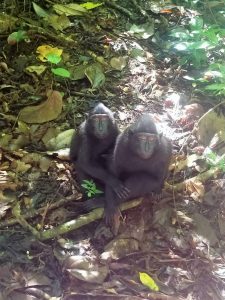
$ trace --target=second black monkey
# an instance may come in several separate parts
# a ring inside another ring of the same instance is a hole
[[[112,112],[103,103],[98,103],[89,114],[87,118],[80,126],[78,133],[75,133],[72,139],[70,150],[70,159],[75,163],[79,181],[92,178],[97,180],[101,184],[109,186],[120,200],[128,195],[128,190],[122,184],[118,178],[110,172],[107,165],[107,161],[114,148],[116,139],[119,133],[119,131]]]

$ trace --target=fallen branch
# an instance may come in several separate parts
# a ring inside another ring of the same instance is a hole
[[[69,221],[54,228],[46,231],[41,232],[39,231],[35,228],[30,225],[21,214],[21,211],[19,202],[17,202],[17,203],[13,208],[12,212],[15,217],[17,222],[26,230],[30,231],[35,237],[36,238],[40,240],[45,240],[54,238],[58,236],[79,228],[88,224],[92,222],[102,218],[104,213],[104,208],[100,208],[96,209],[89,213],[85,215],[83,215],[78,218],[74,220]],[[120,208],[122,211],[125,210],[135,207],[142,203],[142,198],[139,198],[122,204]]]
[[[102,218],[104,213],[104,209],[102,208],[98,208],[89,213],[85,215],[83,215],[78,218],[74,220],[69,221],[54,228],[40,233],[40,239],[43,240],[51,239],[63,234],[67,233],[73,230],[75,230],[90,223],[100,219]],[[142,202],[142,198],[139,198],[134,200],[124,203],[120,206],[121,211],[123,211],[137,206],[141,204]]]
[[[165,185],[165,189],[168,190],[178,192],[182,192],[180,191],[186,190],[186,188],[190,181],[194,182],[197,181],[205,182],[207,180],[218,175],[221,171],[218,167],[214,167],[191,178],[187,179],[182,182],[175,185],[171,185],[167,183]]]

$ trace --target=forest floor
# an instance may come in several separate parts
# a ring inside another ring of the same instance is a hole
[[[2,5],[0,19],[5,25],[0,31],[0,194],[0,299],[68,299],[147,299],[162,300],[197,299],[202,300],[225,299],[225,263],[224,259],[225,229],[224,180],[219,166],[210,166],[202,156],[212,137],[208,138],[209,130],[200,124],[204,117],[210,115],[211,98],[194,94],[192,85],[185,78],[189,73],[179,65],[175,54],[171,56],[150,39],[154,34],[163,36],[167,30],[163,26],[176,23],[180,17],[176,7],[167,14],[153,12],[145,7],[141,8],[134,0],[129,10],[105,0],[105,5],[94,8],[87,13],[76,7],[70,14],[42,16],[53,7],[23,7],[19,0],[14,10],[7,11]],[[114,112],[121,131],[140,115],[147,112],[153,115],[159,130],[173,142],[173,156],[170,167],[170,173],[161,197],[152,196],[147,199],[136,199],[126,204],[122,209],[122,220],[116,237],[105,224],[102,208],[81,217],[77,212],[75,202],[83,199],[76,178],[76,167],[71,164],[68,158],[68,148],[73,132],[85,118],[87,113],[100,100]],[[188,17],[184,11],[182,18]],[[142,27],[136,24],[149,24]],[[63,6],[54,9],[62,10]]]

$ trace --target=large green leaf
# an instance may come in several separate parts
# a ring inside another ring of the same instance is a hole
[[[69,78],[70,76],[70,72],[67,70],[63,68],[52,68],[51,70],[55,75],[60,76],[65,78]]]
[[[98,63],[95,63],[90,66],[86,68],[85,73],[85,74],[89,80],[92,86],[92,88],[97,88],[102,86],[105,82],[105,76],[103,72],[102,66]]]

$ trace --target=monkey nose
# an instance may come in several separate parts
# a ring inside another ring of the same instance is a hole
[[[151,148],[151,144],[148,140],[145,144],[145,151],[148,152],[149,152]]]

